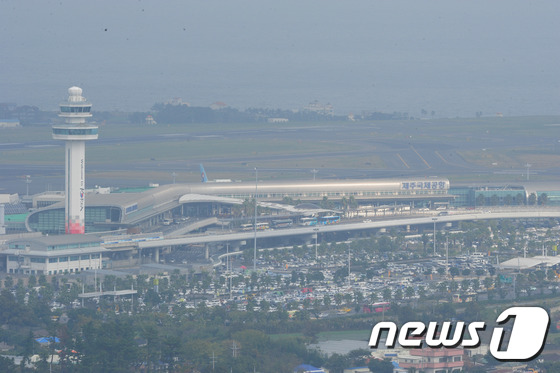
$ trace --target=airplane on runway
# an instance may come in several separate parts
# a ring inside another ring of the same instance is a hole
[[[201,175],[201,182],[204,183],[210,182],[223,183],[230,183],[233,181],[230,179],[216,179],[212,181],[209,181],[206,175],[206,173],[202,164],[199,164]]]
[[[202,164],[200,164],[199,167],[200,167],[201,177],[201,182],[204,183],[208,182],[208,181],[204,168]]]

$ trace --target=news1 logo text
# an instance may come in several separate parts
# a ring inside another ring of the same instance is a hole
[[[493,330],[489,345],[489,351],[494,358],[503,361],[528,361],[538,355],[544,347],[550,323],[550,318],[546,310],[540,307],[519,307],[506,308],[496,319],[497,326]],[[424,342],[430,348],[453,348],[457,347],[470,348],[478,347],[481,343],[480,332],[486,330],[485,322],[472,322],[466,326],[464,322],[431,322],[427,325],[422,322],[411,321],[406,323],[399,329],[394,322],[380,322],[373,327],[369,342],[370,348],[378,348],[382,331],[387,331],[387,336],[385,344],[386,348],[394,348],[396,341],[403,348],[421,348]],[[508,344],[504,347],[506,334],[503,326],[507,325],[511,327]]]

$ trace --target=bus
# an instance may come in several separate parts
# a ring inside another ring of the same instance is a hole
[[[301,218],[300,221],[301,225],[308,226],[312,226],[317,225],[317,218],[313,217],[303,217],[305,218]]]
[[[381,313],[390,309],[390,303],[388,302],[379,302],[372,304],[371,309],[374,311],[372,312]]]
[[[261,222],[256,225],[257,230],[265,230],[270,228],[270,227],[269,223],[265,222]],[[241,230],[245,231],[249,231],[253,230],[254,225],[250,223],[246,224],[244,224],[240,225]]]
[[[340,217],[335,215],[330,215],[332,216],[325,216],[319,217],[318,222],[320,224],[324,225],[335,224],[339,222],[340,222]]]
[[[275,228],[284,228],[291,227],[293,223],[294,222],[290,219],[280,219],[278,220],[272,220],[272,227]]]
[[[257,230],[265,230],[270,228],[270,227],[268,222],[260,222],[262,223],[257,223],[256,226]]]

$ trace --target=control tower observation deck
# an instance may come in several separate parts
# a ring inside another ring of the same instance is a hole
[[[52,130],[53,139],[65,141],[65,233],[70,234],[81,234],[85,233],[84,217],[85,213],[85,141],[98,139],[98,126],[86,124],[86,119],[92,116],[91,111],[92,106],[82,95],[82,89],[74,86],[68,89],[69,96],[67,101],[60,104],[59,117],[64,118],[65,123],[60,125],[53,125]]]

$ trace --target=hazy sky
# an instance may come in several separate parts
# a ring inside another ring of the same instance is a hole
[[[473,116],[477,110],[489,115],[500,111],[507,115],[560,114],[560,23],[560,4],[557,0],[535,1],[496,0],[490,1],[417,0],[389,1],[362,0],[356,1],[315,0],[249,1],[160,1],[4,1],[0,0],[0,101],[36,105],[46,110],[57,110],[59,101],[66,99],[68,86],[79,85],[96,110],[148,110],[155,103],[178,97],[194,105],[207,106],[218,100],[237,108],[258,107],[300,108],[314,100],[334,104],[336,114],[358,113],[362,110],[400,111],[418,116],[421,109],[434,110],[438,116]]]

